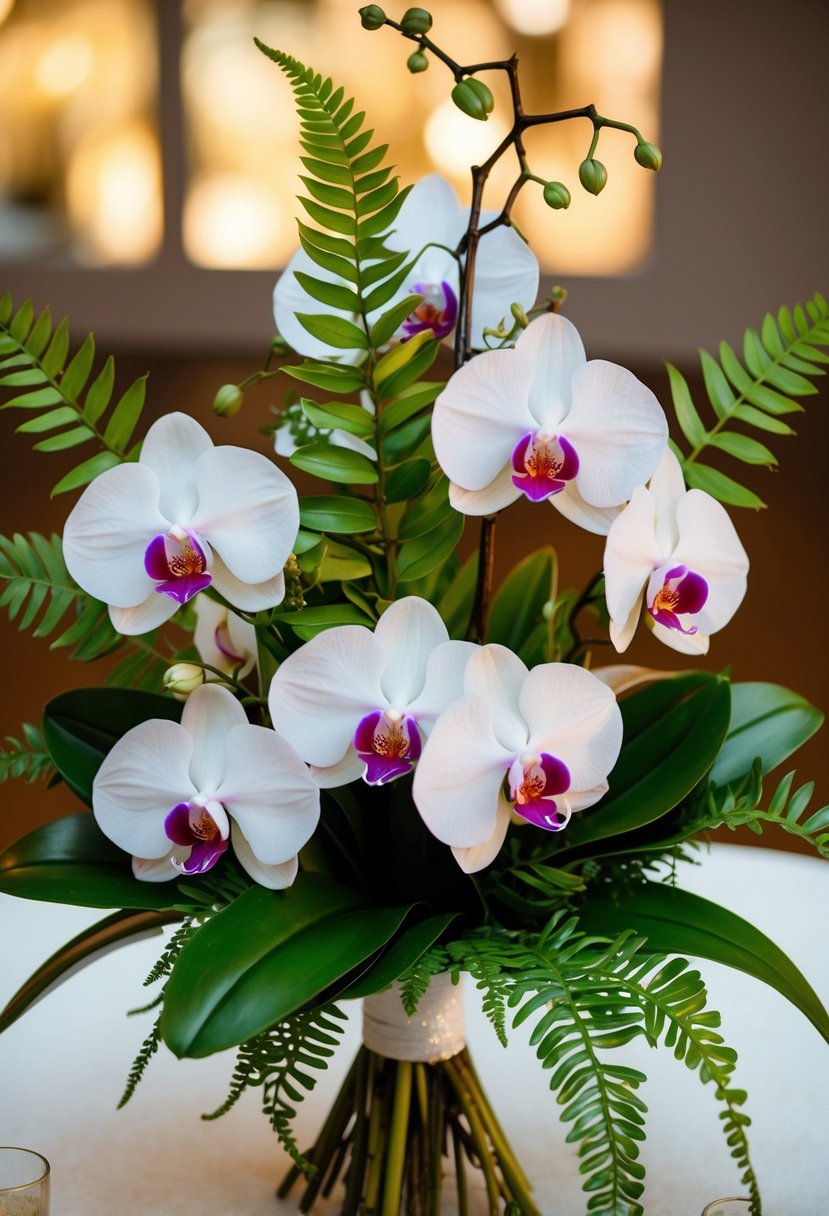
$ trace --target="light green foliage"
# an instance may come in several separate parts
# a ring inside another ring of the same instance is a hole
[[[807,782],[793,791],[795,772],[791,771],[780,780],[765,810],[761,805],[763,790],[761,766],[759,760],[751,774],[736,784],[709,789],[699,825],[699,830],[709,830],[723,825],[732,830],[740,826],[747,826],[759,836],[767,826],[772,826],[810,844],[821,857],[829,858],[829,806],[808,810],[814,791],[814,782]]]
[[[719,361],[703,350],[699,354],[706,392],[715,420],[707,427],[695,404],[687,380],[675,367],[667,365],[676,420],[691,451],[686,455],[674,445],[688,485],[705,491],[725,504],[759,509],[765,504],[754,492],[713,467],[699,462],[698,456],[709,447],[748,464],[772,467],[778,462],[769,448],[757,439],[733,428],[740,423],[770,435],[781,436],[795,433],[783,417],[803,409],[796,399],[818,392],[811,380],[824,374],[824,365],[829,362],[829,306],[823,296],[817,293],[807,304],[780,308],[776,316],[766,314],[759,334],[750,328],[745,331],[742,361],[726,341],[719,344]]]
[[[137,456],[137,448],[130,444],[144,404],[147,377],[139,377],[113,404],[114,364],[111,356],[91,380],[95,358],[95,343],[90,334],[73,357],[69,358],[69,333],[66,318],[53,330],[51,313],[47,307],[36,317],[30,300],[15,311],[10,294],[0,296],[0,387],[13,393],[0,407],[26,410],[29,418],[16,429],[20,432],[41,437],[34,446],[37,451],[61,452],[93,441],[99,450],[64,476],[53,489],[53,495],[81,487],[112,466]]]
[[[10,778],[24,780],[28,783],[48,780],[54,773],[54,767],[40,729],[32,724],[24,723],[21,727],[22,739],[9,735],[5,737],[5,748],[0,748],[0,783]]]

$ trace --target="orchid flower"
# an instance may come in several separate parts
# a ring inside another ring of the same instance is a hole
[[[644,597],[647,621],[658,638],[673,649],[686,654],[704,654],[708,650],[710,634],[724,627],[738,608],[745,594],[749,561],[723,505],[699,489],[686,490],[681,468],[674,454],[667,450],[649,485],[636,488],[628,506],[612,524],[606,541],[604,568],[611,639],[619,653],[626,649],[635,633]]]
[[[573,813],[593,804],[608,790],[607,776],[617,760],[622,738],[622,718],[612,691],[588,671],[573,664],[551,663],[528,670],[516,655],[503,646],[492,644],[480,648],[468,661],[464,681],[465,695],[449,706],[435,723],[414,775],[413,799],[428,829],[451,848],[461,868],[468,874],[482,869],[496,857],[513,817],[548,831],[561,831]]]
[[[221,604],[207,596],[198,596],[194,602],[196,621],[193,637],[193,642],[201,660],[209,666],[241,680],[253,669],[257,660],[257,636],[253,626]],[[205,674],[207,680],[216,680],[216,676],[209,672]]]
[[[180,723],[157,719],[145,721],[126,733],[107,754],[93,782],[93,811],[100,828],[115,844],[133,855],[133,871],[140,880],[157,881],[204,873],[213,867],[231,843],[238,862],[257,883],[276,890],[291,884],[298,870],[298,852],[311,836],[319,819],[319,791],[309,771],[288,742],[269,729],[250,724],[241,705],[228,690],[216,684],[204,685],[189,695]]]
[[[408,253],[414,258],[405,279],[392,299],[367,317],[368,325],[408,295],[420,295],[424,298],[398,330],[398,336],[407,337],[429,328],[439,340],[451,333],[457,320],[460,297],[459,265],[455,252],[467,228],[469,209],[461,205],[448,181],[436,173],[418,180],[402,205],[394,229],[385,242],[389,250]],[[534,254],[513,228],[501,225],[480,238],[475,270],[470,331],[474,345],[483,346],[483,329],[496,328],[515,302],[528,311],[536,301],[540,271]],[[316,264],[304,250],[297,251],[274,287],[274,314],[278,331],[297,352],[312,358],[331,358],[331,347],[311,335],[297,318],[297,314],[333,314],[359,320],[309,296],[296,276],[303,273],[336,283],[340,278]],[[498,216],[496,212],[481,213],[481,227]],[[356,361],[361,351],[342,351],[344,358]]]
[[[567,518],[592,532],[604,534],[634,489],[649,479],[667,445],[667,419],[653,393],[626,369],[604,360],[587,361],[581,340],[573,324],[557,314],[546,314],[530,323],[519,337],[514,348],[483,352],[457,370],[435,403],[431,432],[438,461],[450,480],[450,502],[465,515],[493,515],[523,495],[533,502],[549,499]]]
[[[71,575],[85,591],[109,605],[111,620],[120,634],[135,635],[157,627],[200,591],[211,585],[234,606],[252,612],[276,606],[284,597],[285,585],[282,569],[297,535],[299,518],[297,494],[288,478],[263,454],[232,446],[215,447],[206,431],[190,416],[173,412],[149,427],[138,463],[124,463],[101,474],[86,489],[65,523],[63,553]]]
[[[435,608],[422,598],[407,597],[389,605],[373,632],[358,624],[335,627],[315,636],[281,664],[270,685],[269,706],[274,728],[287,739],[311,766],[316,780],[324,788],[344,785],[363,776],[368,784],[382,784],[411,771],[420,756],[423,740],[440,712],[463,691],[463,669],[475,646],[470,643],[449,640],[447,629]]]

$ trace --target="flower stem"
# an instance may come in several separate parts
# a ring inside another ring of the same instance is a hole
[[[412,1081],[412,1064],[406,1061],[399,1061],[397,1065],[392,1116],[387,1155],[385,1180],[381,1216],[399,1216],[403,1173],[406,1154]]]

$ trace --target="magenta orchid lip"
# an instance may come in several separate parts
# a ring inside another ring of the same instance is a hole
[[[580,466],[577,452],[565,437],[531,432],[522,437],[512,453],[512,466],[515,471],[511,482],[532,501],[541,501],[563,491],[568,481],[577,478]]]
[[[208,560],[206,548],[191,529],[171,528],[168,533],[155,536],[147,547],[144,563],[147,574],[156,582],[155,590],[171,597],[180,604],[184,604],[211,584],[212,578],[207,569]]]

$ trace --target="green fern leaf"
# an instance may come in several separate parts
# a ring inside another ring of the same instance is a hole
[[[45,745],[40,729],[32,724],[26,723],[21,726],[22,740],[10,735],[5,737],[6,748],[0,747],[0,783],[10,778],[23,780],[29,783],[49,780],[55,772],[50,754]]]

